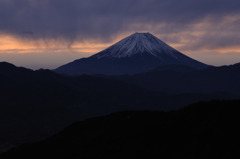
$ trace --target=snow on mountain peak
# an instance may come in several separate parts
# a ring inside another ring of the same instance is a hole
[[[166,54],[171,56],[175,58],[178,58],[173,54],[177,51],[150,33],[139,33],[137,32],[125,38],[113,45],[97,54],[93,56],[99,59],[104,57],[113,58],[121,58],[128,57],[132,56],[136,54],[140,54],[147,53],[157,57],[159,58],[162,56],[159,54]]]
[[[104,50],[96,54],[86,58],[79,59],[58,68],[57,71],[60,72],[73,75],[76,74],[106,74],[110,75],[129,74],[134,74],[148,71],[152,69],[156,68],[160,66],[175,65],[183,65],[199,69],[206,68],[207,65],[197,61],[185,55],[166,44],[153,35],[149,33],[135,33],[123,39],[115,44]]]

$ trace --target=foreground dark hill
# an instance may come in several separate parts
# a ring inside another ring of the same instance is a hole
[[[172,65],[159,67],[152,70],[148,72],[143,73],[134,75],[126,75],[111,77],[113,78],[124,81],[129,83],[133,83],[138,86],[153,90],[172,94],[173,93],[227,93],[236,94],[240,95],[240,63],[228,66],[212,67],[200,70],[195,69],[191,67],[180,65]]]
[[[240,101],[216,101],[212,102],[203,102],[192,105],[179,111],[169,112],[152,112],[148,111],[132,112],[134,111],[117,113],[107,116],[90,119],[74,124],[58,134],[44,141],[32,144],[24,145],[18,148],[12,150],[0,156],[3,159],[23,158],[27,159],[58,158],[64,158],[101,159],[124,158],[128,159],[137,158],[144,158],[153,159],[157,158],[172,159],[181,158],[179,159],[208,158],[220,158],[227,159],[240,157],[239,135],[240,131],[239,123],[240,119],[239,113],[240,109]]]
[[[71,123],[88,117],[105,114],[121,110],[132,109],[139,109],[149,106],[150,107],[154,107],[158,100],[159,95],[145,89],[119,81],[111,80],[98,77],[83,76],[75,77],[76,78],[62,76],[48,70],[43,70],[33,71],[29,69],[21,68],[5,62],[0,63],[0,118],[0,152],[6,148],[26,142],[33,141],[43,138],[59,131]]]
[[[178,109],[188,104],[202,100],[219,99],[229,99],[237,98],[236,96],[223,94],[183,94],[169,95],[159,92],[153,91],[117,80],[109,79],[105,77],[96,77],[83,75],[75,77],[70,77],[57,74],[49,70],[39,70],[35,71],[17,66],[4,62],[0,64],[0,124],[0,152],[5,150],[12,146],[18,145],[22,143],[34,141],[44,138],[57,132],[73,122],[95,116],[104,115],[118,111],[135,110],[167,110]]]
[[[54,71],[58,73],[70,75],[89,74],[102,74],[109,75],[130,74],[134,74],[148,71],[159,66],[162,66],[176,64],[190,66],[194,68],[201,69],[209,66],[193,59],[187,56],[176,50],[160,40],[156,37],[149,33],[135,33],[104,50],[88,58],[84,58],[76,60],[60,67],[54,70]]]

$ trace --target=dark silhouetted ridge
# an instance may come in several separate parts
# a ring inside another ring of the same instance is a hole
[[[239,112],[240,101],[216,101],[212,102],[203,102],[196,104],[179,111],[171,112],[157,112],[145,111],[135,112],[133,111],[117,113],[107,116],[89,119],[72,125],[60,133],[44,141],[19,147],[6,153],[1,156],[2,159],[23,158],[27,159],[58,158],[70,158],[93,159],[97,158],[104,159],[108,159],[113,158],[117,159],[124,158],[128,159],[137,158],[144,158],[153,159],[158,158],[171,159],[182,158],[180,159],[191,158],[220,158],[227,159],[240,157],[239,135],[240,131],[239,124],[240,117]]]

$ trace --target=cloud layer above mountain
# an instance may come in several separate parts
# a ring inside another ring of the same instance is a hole
[[[41,41],[48,46],[50,42],[56,45],[70,47],[76,43],[86,42],[103,43],[111,43],[126,35],[136,32],[151,32],[156,35],[161,39],[184,51],[191,51],[196,50],[200,51],[213,50],[220,52],[240,53],[240,1],[234,0],[202,0],[200,1],[194,0],[99,0],[14,0],[0,0],[0,35],[6,35],[14,37],[18,39],[32,42],[37,41]]]

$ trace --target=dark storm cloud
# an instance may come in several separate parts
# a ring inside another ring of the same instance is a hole
[[[213,25],[221,23],[226,16],[236,16],[240,15],[240,1],[236,0],[180,0],[0,0],[0,33],[10,34],[21,38],[36,39],[62,39],[69,42],[96,39],[106,42],[112,40],[117,34],[128,31],[132,32],[140,30],[145,30],[150,28],[149,32],[158,33],[167,33],[188,31],[191,30],[194,24],[202,22],[207,18],[210,19],[212,26],[206,29],[214,29]],[[232,31],[234,24],[234,28],[240,28],[239,20],[225,25],[225,32]],[[223,38],[220,42],[224,42]]]

